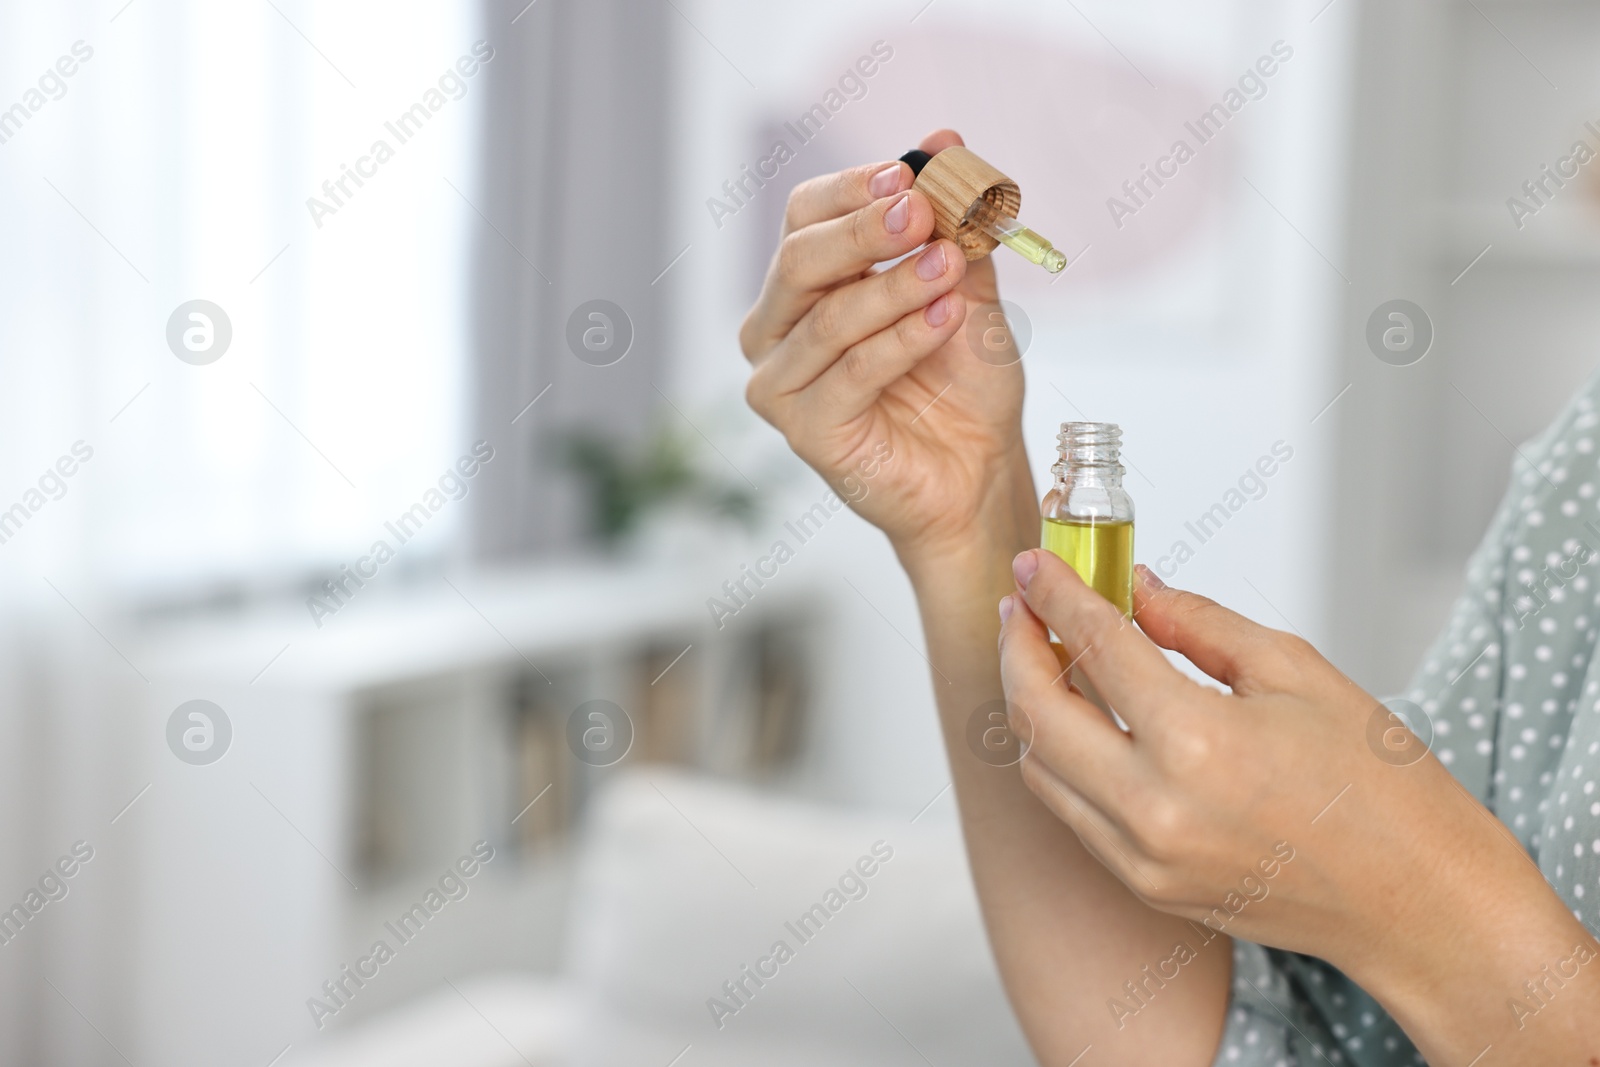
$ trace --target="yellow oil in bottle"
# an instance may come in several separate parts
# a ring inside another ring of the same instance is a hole
[[[1128,618],[1133,614],[1133,522],[1124,521],[1060,520],[1045,517],[1042,521],[1041,546],[1066,561],[1085,582],[1112,603]]]

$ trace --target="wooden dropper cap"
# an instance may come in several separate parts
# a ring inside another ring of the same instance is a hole
[[[981,258],[997,248],[998,242],[973,223],[965,221],[972,204],[982,199],[1005,215],[1015,218],[1020,214],[1020,188],[1014,181],[963,146],[951,146],[934,155],[915,149],[900,158],[911,167],[915,177],[913,188],[924,194],[932,204],[935,218],[934,237],[954,241],[969,261]]]

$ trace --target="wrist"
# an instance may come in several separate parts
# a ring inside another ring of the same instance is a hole
[[[963,514],[949,514],[944,522],[930,523],[919,530],[889,538],[895,551],[913,582],[938,582],[950,575],[950,564],[986,560],[996,553],[1011,552],[1004,558],[1008,567],[1014,553],[1038,545],[1038,499],[1034,492],[1034,476],[1027,465],[1027,453],[1020,440],[997,463],[977,500]]]
[[[1039,544],[1039,508],[1026,453],[1018,441],[969,513],[950,521],[891,542],[919,597],[947,590],[1000,588],[997,597],[1011,588],[1010,565],[1014,555]]]
[[[1422,796],[1401,797],[1403,807],[1432,808],[1432,815],[1412,824],[1409,840],[1366,841],[1369,847],[1404,859],[1367,870],[1369,882],[1360,890],[1348,886],[1347,899],[1361,900],[1322,955],[1382,1003],[1432,1061],[1450,1059],[1470,1060],[1491,1042],[1499,1045],[1522,1028],[1510,1003],[1574,953],[1579,942],[1593,946],[1594,939],[1550,887],[1532,861],[1487,812],[1451,784],[1431,783],[1432,803]],[[1443,780],[1450,773],[1429,760],[1426,769]],[[1567,1001],[1582,1002],[1576,990]]]
[[[1553,987],[1595,980],[1594,964],[1580,969],[1575,963],[1595,959],[1595,941],[1538,878],[1513,886],[1486,885],[1472,900],[1472,906],[1455,908],[1434,901],[1432,906],[1452,913],[1447,929],[1431,922],[1428,929],[1399,932],[1400,923],[1390,920],[1390,933],[1400,933],[1383,950],[1344,970],[1356,983],[1375,997],[1427,1055],[1429,1062],[1469,1062],[1490,1044],[1510,1051],[1510,1040],[1520,1037],[1528,1018],[1547,1006]],[[1560,1007],[1593,1008],[1593,985],[1585,992],[1569,987]],[[1551,1062],[1535,1054],[1527,1062]]]

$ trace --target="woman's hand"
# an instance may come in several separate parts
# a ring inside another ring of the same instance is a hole
[[[1594,1052],[1578,1021],[1600,1005],[1599,984],[1587,975],[1571,984],[1568,1044],[1539,1045],[1520,1033],[1505,1004],[1546,966],[1570,958],[1577,943],[1593,944],[1512,836],[1428,754],[1401,766],[1379,757],[1389,713],[1298,637],[1270,630],[1195,594],[1170,590],[1142,566],[1136,584],[1135,628],[1055,555],[1032,549],[1013,562],[1019,592],[1002,602],[1001,670],[1015,730],[1028,742],[1021,772],[1028,786],[1128,888],[1151,906],[1222,932],[1328,959],[1380,999],[1433,1062],[1469,1062],[1490,1043],[1518,1041],[1523,1055],[1485,1062],[1559,1062],[1544,1053]],[[1067,683],[1045,626],[1059,635],[1066,655],[1130,729],[1126,732]],[[1179,652],[1232,693],[1199,685],[1170,665],[1160,647]],[[1544,1040],[1563,1040],[1563,1023],[1541,1016]]]
[[[782,239],[760,297],[741,328],[741,346],[755,367],[746,393],[751,406],[784,434],[793,449],[836,488],[870,472],[865,495],[851,501],[858,512],[886,532],[903,558],[935,556],[971,541],[985,511],[1011,520],[1036,505],[1019,432],[1023,382],[1019,358],[1002,350],[975,356],[962,328],[970,308],[998,300],[993,265],[987,258],[969,264],[954,243],[942,239],[884,271],[873,271],[874,264],[898,258],[928,241],[934,228],[931,203],[912,186],[910,167],[897,162],[860,167],[804,182],[789,198]],[[921,144],[930,153],[961,142],[954,132],[940,130]]]
[[[1022,776],[1029,786],[1129,888],[1154,907],[1254,939],[1315,951],[1308,929],[1339,922],[1337,883],[1365,866],[1362,855],[1338,856],[1338,870],[1318,871],[1317,877],[1290,877],[1319,864],[1312,840],[1320,841],[1366,798],[1391,794],[1399,776],[1364,744],[1366,721],[1378,705],[1299,638],[1264,628],[1197,595],[1154,587],[1149,570],[1138,571],[1135,628],[1052,553],[1036,549],[1016,557],[1015,571],[1021,595],[1002,603],[1001,670],[1015,730],[1028,741]],[[1131,729],[1126,732],[1069,685],[1044,628],[1054,628],[1068,656]],[[1234,692],[1229,695],[1194,682],[1169,664],[1157,644],[1177,650]],[[1213,913],[1231,894],[1238,913]],[[1273,906],[1261,907],[1251,897],[1271,895]]]

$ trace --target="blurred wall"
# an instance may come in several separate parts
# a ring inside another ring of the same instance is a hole
[[[1316,417],[1339,390],[1337,325],[1350,268],[1343,262],[1346,98],[1354,4],[1316,16],[1318,5],[1152,3],[1090,10],[1031,3],[811,4],[803,11],[702,0],[678,6],[674,47],[685,57],[679,76],[671,246],[690,250],[663,282],[673,293],[674,388],[723,452],[753,474],[775,529],[824,488],[741,403],[746,368],[734,336],[772,251],[787,189],[807,176],[902,153],[932,129],[949,125],[1023,187],[1024,219],[1078,260],[1056,279],[1004,251],[997,256],[1003,295],[1031,333],[1025,430],[1041,495],[1059,422],[1085,418],[1123,423],[1129,487],[1139,507],[1139,557],[1153,564],[1187,540],[1194,552],[1168,579],[1208,593],[1265,623],[1327,641],[1332,469],[1339,445],[1332,419]],[[915,812],[946,783],[914,601],[881,535],[846,515],[789,568],[831,589],[834,615],[807,783],[818,793]],[[1149,203],[1118,226],[1106,202],[1187,133],[1184,126],[1222,98],[1279,41],[1292,53],[1248,103]],[[1280,441],[1294,456],[1212,539],[1200,544],[1185,526],[1216,504]],[[816,104],[876,42],[893,56],[803,145],[783,125]],[[783,136],[795,157],[731,215],[708,206]],[[950,815],[948,796],[930,812]]]
[[[1342,324],[1339,375],[1351,390],[1330,415],[1341,441],[1332,525],[1333,615],[1326,648],[1370,690],[1395,693],[1404,685],[1436,633],[1461,582],[1464,563],[1507,487],[1514,448],[1542,430],[1595,367],[1595,282],[1600,279],[1600,189],[1589,166],[1531,216],[1512,213],[1510,199],[1535,207],[1522,187],[1582,141],[1600,152],[1600,139],[1584,124],[1600,115],[1600,92],[1591,58],[1600,30],[1600,14],[1584,4],[1452,3],[1362,5],[1356,57],[1348,239],[1351,279]],[[1418,363],[1396,367],[1376,360],[1365,336],[1369,318],[1381,303],[1406,298],[1422,307],[1434,332],[1433,348]]]

